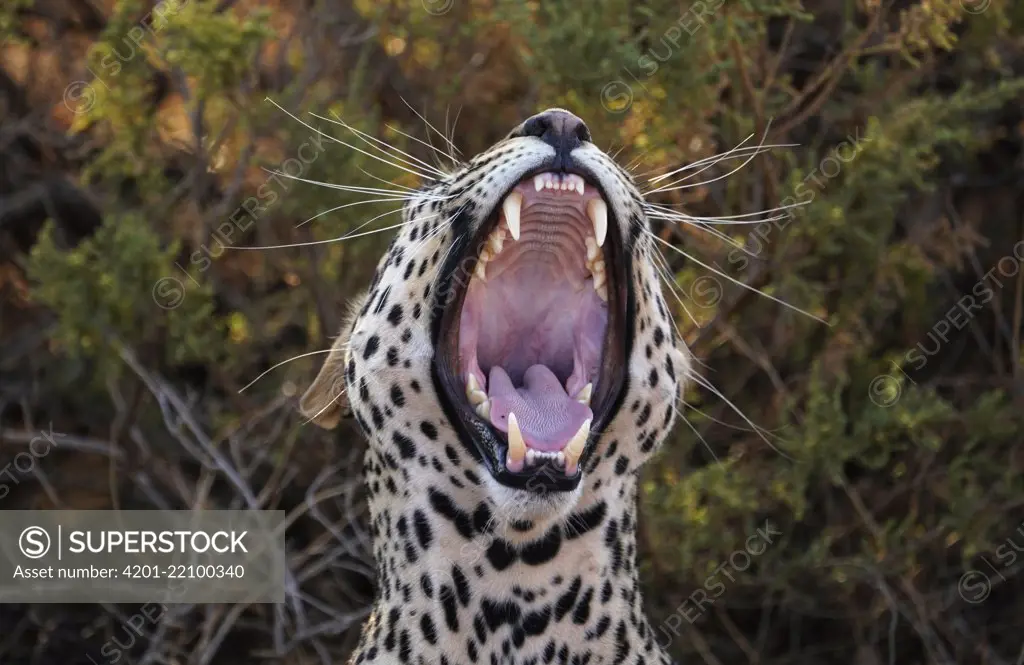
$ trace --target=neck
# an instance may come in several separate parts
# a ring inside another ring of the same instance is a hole
[[[635,562],[636,476],[630,475],[588,479],[575,506],[563,515],[543,521],[499,514],[484,484],[456,489],[446,478],[412,489],[405,498],[371,496],[372,529],[378,574],[379,594],[352,662],[497,663],[561,662],[617,663],[632,655],[642,655],[647,663],[671,662],[658,646],[642,610]]]

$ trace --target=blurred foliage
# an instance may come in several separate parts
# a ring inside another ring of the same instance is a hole
[[[664,248],[679,328],[699,360],[676,434],[643,477],[640,556],[649,613],[656,624],[672,613],[768,519],[785,534],[734,579],[697,622],[702,640],[677,639],[670,649],[684,663],[712,653],[723,662],[825,662],[972,663],[1013,661],[1024,621],[1024,586],[1010,574],[983,604],[963,600],[956,587],[961,574],[1012,534],[1024,515],[1024,361],[1021,278],[994,271],[1024,237],[1024,4],[1007,0],[756,2],[429,0],[340,3],[169,2],[162,17],[140,0],[116,3],[92,17],[23,0],[0,8],[6,106],[0,229],[12,270],[4,270],[4,375],[22,378],[4,386],[5,427],[49,419],[102,438],[109,418],[159,430],[162,405],[146,397],[126,415],[117,395],[141,390],[118,349],[133,348],[143,363],[192,395],[199,418],[219,429],[259,420],[267,407],[307,383],[322,356],[300,358],[238,392],[278,362],[328,347],[348,300],[366,285],[390,235],[398,203],[316,184],[416,187],[417,176],[382,165],[344,123],[445,169],[455,148],[472,156],[538,109],[563,105],[585,118],[597,141],[650,188],[649,178],[745,145],[786,144],[746,163],[749,153],[681,174],[685,187],[651,194],[651,199],[712,223],[656,224]],[[84,194],[66,205],[55,195],[36,206],[22,202],[57,172]],[[296,415],[272,445],[278,461],[303,436],[307,450],[324,446]],[[938,343],[937,327],[972,293],[981,304]],[[766,209],[779,218],[752,225],[739,223]],[[741,282],[787,304],[751,293]]]
[[[62,351],[72,356],[110,355],[111,342],[121,339],[153,346],[167,352],[166,363],[216,362],[227,341],[214,317],[209,287],[201,287],[178,307],[168,307],[184,297],[179,282],[167,282],[162,273],[173,261],[178,249],[176,242],[166,249],[160,247],[160,239],[141,218],[129,214],[122,216],[110,216],[93,236],[66,252],[55,246],[52,225],[45,227],[32,251],[28,272],[30,278],[39,283],[34,297],[55,312],[59,320],[54,336]],[[158,319],[137,304],[148,301],[168,306],[167,313]],[[109,365],[120,366],[115,353],[105,359]]]

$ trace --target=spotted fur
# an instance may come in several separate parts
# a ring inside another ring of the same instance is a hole
[[[577,490],[537,495],[499,485],[481,463],[476,448],[459,436],[442,409],[432,371],[438,321],[461,266],[446,284],[439,275],[455,244],[472,238],[509,187],[553,156],[554,148],[537,138],[513,133],[407,203],[401,229],[380,262],[367,295],[360,300],[324,368],[302,400],[302,411],[324,426],[333,427],[348,406],[370,441],[363,468],[369,495],[372,535],[378,575],[378,594],[352,663],[559,665],[669,663],[642,609],[636,565],[637,490],[639,468],[656,452],[674,423],[676,400],[687,369],[687,355],[677,345],[671,315],[661,291],[641,197],[630,175],[590,141],[573,150],[572,158],[597,175],[632,263],[630,281],[635,300],[627,380],[616,415],[596,438]]]

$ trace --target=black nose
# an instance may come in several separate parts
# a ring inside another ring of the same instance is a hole
[[[550,109],[529,118],[509,134],[509,138],[528,136],[536,136],[556,149],[556,158],[560,161],[567,160],[571,151],[585,142],[591,141],[590,131],[582,119],[563,109]]]

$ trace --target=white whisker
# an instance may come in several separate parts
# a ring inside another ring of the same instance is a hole
[[[414,108],[403,97],[402,100],[410,110],[411,110],[426,124],[429,129],[431,129],[444,139],[445,141],[455,153],[461,155],[461,153],[451,140],[450,140],[435,127],[421,114]]]
[[[412,200],[421,196],[429,200],[444,201],[451,197],[440,197],[415,191],[409,192],[380,188],[376,188],[336,184],[303,178],[299,176],[292,176],[285,173],[264,168],[263,170],[274,175],[280,175],[291,180],[346,192],[393,196],[397,200]]]
[[[784,148],[795,147],[800,144],[760,144],[756,146],[742,146],[754,136],[753,132],[733,148],[723,153],[715,154],[687,164],[683,166],[648,180],[652,185],[677,173],[707,165],[712,166],[725,160],[738,158],[751,151],[756,155],[777,148]]]
[[[386,198],[382,198],[380,199],[375,199],[359,201],[335,207],[319,213],[295,226],[294,228],[298,228],[315,219],[335,211],[346,208],[359,205],[396,201],[402,199]]]
[[[688,370],[687,377],[716,396],[724,402],[747,423],[764,442],[776,452],[788,460],[796,461],[787,455],[772,444],[764,434],[764,430],[758,426],[752,421],[716,388],[712,384],[699,374]]]
[[[424,161],[408,153],[350,125],[339,117],[332,111],[334,115],[334,119],[324,117],[314,113],[309,113],[314,117],[339,125],[347,129],[361,139],[368,145],[391,158],[403,163],[414,168],[418,168],[423,167],[436,174],[444,177],[446,174]],[[381,148],[376,144],[382,145],[412,160],[412,163]]]
[[[693,174],[684,177],[673,182],[658,188],[646,191],[644,194],[645,197],[655,193],[704,186],[726,178],[742,169],[761,153],[764,145],[763,142],[767,137],[768,130],[766,127],[765,134],[762,138],[762,142],[754,152],[737,167],[729,172],[707,181],[703,181],[686,185],[677,185],[697,175],[705,170],[712,167],[719,162],[716,162],[705,167]]]
[[[740,432],[751,433],[756,433],[760,431],[766,434],[774,434],[774,431],[763,428],[754,429],[725,422],[714,417],[695,406],[688,403],[680,396],[679,403],[685,407],[699,414],[708,420],[720,426]],[[785,428],[781,426],[780,430]]]
[[[240,246],[232,249],[245,250],[262,250],[292,248],[332,243],[354,238],[366,236],[405,226],[414,222],[410,221],[403,221],[403,222],[378,229],[357,234],[352,232],[336,238],[316,241],[267,246],[248,247]],[[366,222],[356,229],[362,228],[368,224],[387,215],[403,211],[402,207],[377,216]]]
[[[727,224],[754,224],[782,219],[785,215],[738,222],[729,220],[739,220],[750,217],[788,210],[806,205],[803,201],[766,210],[727,216],[703,217],[692,216],[686,213],[673,210],[663,205],[645,202],[644,207],[648,215],[662,219],[680,221],[697,221],[710,224],[722,223]]]
[[[800,144],[770,144],[762,146],[750,146],[742,147],[744,143],[754,136],[751,134],[737,145],[724,153],[717,153],[686,164],[673,170],[650,179],[646,182],[652,184],[681,172],[706,166],[741,157],[752,151],[756,153],[766,152],[771,149],[781,147],[793,147]],[[637,177],[641,178],[664,167],[658,167]]]
[[[767,294],[707,265],[671,244],[663,240],[655,234],[649,231],[644,231],[655,240],[704,268],[710,270],[743,288],[751,291],[820,322],[831,327],[828,322],[814,315],[771,295]]]
[[[709,444],[689,420],[676,407],[673,403],[672,408],[675,413],[691,430],[695,435],[704,445],[716,463],[720,463],[720,461]],[[687,405],[684,401],[683,405]]]
[[[453,162],[453,167],[458,167],[459,161],[452,158],[450,154],[441,150],[435,146],[390,125],[384,125],[389,129],[398,133],[432,150],[441,156]]]
[[[275,369],[283,365],[295,360],[319,354],[330,353],[332,349],[324,349],[322,350],[314,351],[298,355],[278,363],[263,372],[248,384],[238,391],[238,395],[243,392],[261,379],[261,378]]]
[[[358,170],[368,177],[393,186],[411,193],[418,193],[422,191],[419,189],[398,184],[370,173],[361,167]],[[424,196],[429,196],[428,194],[424,193]]]
[[[659,276],[669,287],[672,294],[694,325],[700,326],[696,319],[686,306],[679,294],[680,287],[672,275],[665,258],[659,249],[655,254],[655,258],[654,267]],[[672,322],[676,329],[677,336],[682,339],[675,317],[672,317]],[[659,258],[662,264],[657,263]]]
[[[382,158],[343,141],[335,137],[325,133],[303,121],[285,109],[268,97],[265,99],[298,122],[309,129],[324,137],[373,159],[389,165],[400,170],[407,172],[430,181],[435,181],[436,178],[411,169]]]

